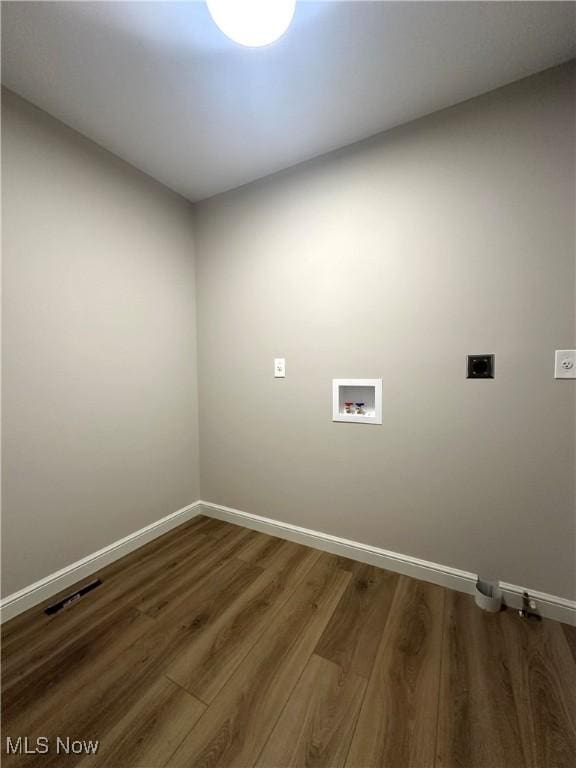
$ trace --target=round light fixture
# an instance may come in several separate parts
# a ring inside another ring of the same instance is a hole
[[[207,0],[207,5],[213,19],[222,32],[235,42],[248,47],[258,47],[267,45],[278,39],[288,28],[294,15],[296,0]]]

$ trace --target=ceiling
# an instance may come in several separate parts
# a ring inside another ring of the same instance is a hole
[[[247,49],[230,42],[214,25],[203,2],[2,2],[2,80],[8,87],[194,202],[237,186],[531,74],[576,56],[575,2],[325,2],[299,2],[291,29],[278,42],[265,48]]]

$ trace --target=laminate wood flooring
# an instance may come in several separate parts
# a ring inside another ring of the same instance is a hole
[[[102,585],[62,612],[48,618],[41,604],[2,627],[2,764],[14,768],[217,768],[572,768],[576,763],[576,629],[553,621],[525,622],[511,611],[493,615],[481,612],[466,595],[205,517],[198,517],[99,572]],[[82,744],[99,741],[95,755]]]

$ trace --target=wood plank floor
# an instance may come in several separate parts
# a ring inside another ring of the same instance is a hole
[[[2,764],[10,767],[179,768],[247,767],[270,768],[570,768],[576,765],[576,629],[552,621],[524,622],[512,611],[491,616],[478,610],[469,596],[201,516],[99,572],[103,584],[66,610],[48,618],[40,605],[2,627]],[[58,752],[56,738],[100,742],[97,754]],[[48,753],[7,754],[7,736],[15,746],[19,737],[28,737],[27,748],[33,751],[40,736],[48,739]]]

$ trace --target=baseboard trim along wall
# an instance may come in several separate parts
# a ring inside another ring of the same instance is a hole
[[[1,600],[0,605],[0,621],[3,623],[65,589],[90,576],[99,570],[201,513],[201,502],[197,501],[176,511],[81,559]]]
[[[201,514],[362,562],[469,594],[473,593],[477,576],[472,573],[313,530],[217,504],[199,500],[22,589],[0,601],[1,621],[5,622],[63,590],[92,575],[97,571],[174,528]],[[500,583],[506,605],[519,609],[525,589],[536,602],[538,610],[542,616],[576,626],[576,602],[563,598],[507,583]]]
[[[204,515],[253,529],[265,533],[356,560],[385,569],[433,583],[450,589],[473,594],[477,578],[476,574],[382,549],[332,535],[249,513],[210,502],[200,501],[201,510]],[[520,608],[522,604],[522,594],[526,590],[536,602],[538,611],[542,616],[576,626],[576,602],[560,597],[511,584],[501,582],[500,586],[505,604],[512,608]]]

